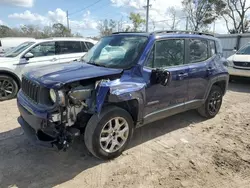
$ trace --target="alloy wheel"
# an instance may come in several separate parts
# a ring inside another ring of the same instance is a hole
[[[112,153],[115,152],[121,148],[126,142],[128,138],[129,134],[129,127],[128,123],[124,118],[120,117],[115,117],[107,122],[104,126],[100,134],[100,145],[102,149],[108,153]]]
[[[0,98],[6,98],[12,95],[13,95],[14,89],[15,91],[14,85],[10,80],[6,79],[0,79]]]
[[[209,99],[208,109],[210,114],[212,115],[217,113],[220,108],[222,100],[222,96],[220,92],[216,91],[214,91],[211,96],[210,101]]]

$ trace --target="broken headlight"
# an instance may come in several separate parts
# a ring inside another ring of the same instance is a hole
[[[56,94],[56,93],[54,89],[50,89],[50,93],[49,91],[50,95],[50,97],[53,103],[57,102],[56,101],[56,97],[57,99]]]
[[[65,98],[65,95],[63,91],[59,90],[60,91],[55,91],[54,89],[50,89],[50,97],[53,103],[57,103],[55,102],[58,101],[59,105],[64,106],[65,106],[65,100],[66,102]]]

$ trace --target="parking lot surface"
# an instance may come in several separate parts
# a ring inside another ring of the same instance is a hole
[[[132,141],[129,148],[123,154],[123,155],[112,161],[104,161],[98,160],[88,154],[81,139],[77,140],[67,152],[60,152],[36,147],[29,143],[22,131],[17,122],[17,118],[19,114],[16,105],[16,100],[0,102],[0,188],[11,187],[27,188],[32,187],[63,187],[67,188],[76,187],[92,188],[103,187],[113,188],[114,187],[131,187],[135,188],[139,187],[144,188],[150,187],[179,188],[194,188],[198,187],[213,188],[234,188],[238,187],[242,188],[250,186],[250,83],[234,83],[230,84],[220,112],[215,118],[208,120],[203,119],[194,111],[187,112],[147,125],[136,130]]]

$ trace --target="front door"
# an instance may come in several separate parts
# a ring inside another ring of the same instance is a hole
[[[31,71],[39,67],[44,66],[48,66],[48,65],[60,63],[59,59],[58,58],[55,54],[55,42],[44,42],[35,46],[26,53],[32,53],[33,55],[33,57],[29,59],[25,59],[24,57],[21,58],[19,64],[16,65],[16,72],[19,72],[20,76],[19,74],[20,78],[22,74],[26,72]]]
[[[188,88],[188,83],[187,79],[189,71],[189,68],[187,64],[185,64],[185,39],[169,39],[165,40],[156,41],[154,48],[153,48],[144,68],[144,71],[150,74],[152,70],[158,68],[169,71],[171,76],[168,82],[168,85],[164,86],[160,84],[155,84],[149,83],[146,89],[146,104],[144,114],[144,121],[152,121],[163,118],[162,116],[167,116],[173,114],[178,111],[182,111],[184,109],[184,105],[187,98]]]

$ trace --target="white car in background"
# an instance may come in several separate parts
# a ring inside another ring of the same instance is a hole
[[[97,41],[89,39],[79,38],[51,38],[47,39],[39,39],[34,41],[26,42],[21,44],[15,48],[7,52],[4,57],[0,57],[0,101],[10,99],[15,97],[20,87],[21,83],[21,77],[23,73],[32,69],[43,66],[54,64],[66,63],[79,60]]]
[[[248,44],[239,49],[235,54],[227,58],[228,62],[228,71],[231,77],[232,76],[249,77],[250,77],[250,43],[248,43]]]

